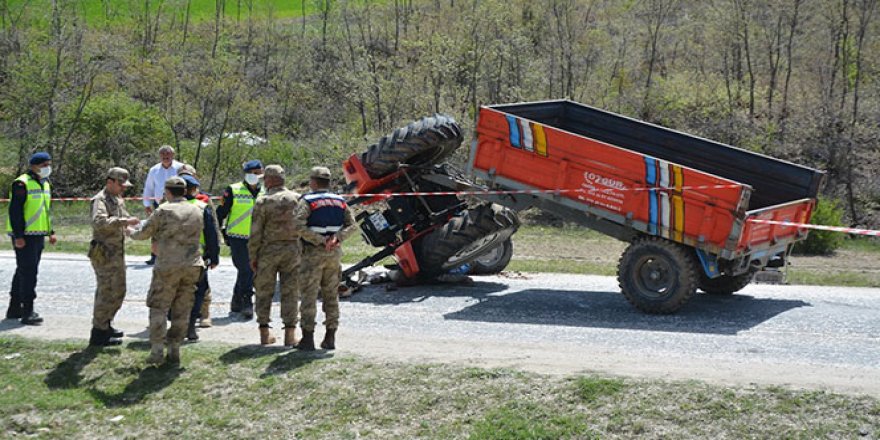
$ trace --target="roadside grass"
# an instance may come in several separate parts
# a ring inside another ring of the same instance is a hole
[[[843,286],[852,287],[880,287],[880,274],[876,271],[820,271],[792,268],[787,275],[787,283],[795,285]]]
[[[641,438],[872,438],[880,433],[880,402],[876,398],[771,387],[726,387],[693,381],[683,382],[625,379],[586,374],[564,377],[533,374],[509,369],[489,369],[438,364],[405,364],[369,360],[332,352],[303,353],[263,347],[202,344],[184,346],[182,368],[145,368],[146,344],[138,341],[119,348],[101,350],[84,348],[85,342],[53,342],[0,335],[0,437],[32,436],[42,438],[160,437],[177,436],[188,438],[460,438],[483,439]]]
[[[514,272],[534,272],[584,274],[614,276],[617,272],[617,261],[627,244],[588,229],[569,225],[559,227],[526,224],[514,236],[514,256],[506,270]],[[792,256],[792,263],[788,272],[788,282],[792,284],[861,287],[880,287],[880,240],[873,238],[847,238],[836,256],[820,257]],[[53,206],[53,219],[59,239],[57,246],[46,250],[86,255],[91,234],[88,213],[88,204],[84,202],[55,202]],[[380,250],[367,245],[360,237],[354,236],[344,244],[343,264],[352,264]],[[130,255],[148,255],[150,249],[149,242],[128,240],[125,251]],[[131,214],[141,218],[145,216],[142,205],[136,202],[128,202],[127,206]],[[228,247],[221,245],[221,256],[230,257]],[[393,264],[393,259],[387,258],[378,264]],[[5,212],[6,207],[4,202],[0,207],[0,211]]]

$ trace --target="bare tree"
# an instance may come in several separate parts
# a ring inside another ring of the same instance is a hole
[[[793,65],[793,53],[795,37],[798,31],[799,19],[799,14],[803,0],[792,0],[792,12],[789,18],[788,25],[788,33],[786,47],[786,59],[785,76],[783,86],[783,98],[782,109],[780,115],[780,119],[782,122],[782,135],[784,138],[786,124],[789,114],[789,95]]]
[[[864,44],[870,28],[877,5],[877,0],[857,0],[856,10],[858,22],[856,34],[855,57],[855,77],[853,80],[853,98],[851,124],[855,125],[858,120],[859,108],[859,89],[862,81],[863,75]]]
[[[648,33],[646,44],[647,69],[642,104],[641,115],[643,119],[651,119],[650,104],[650,95],[653,83],[653,77],[659,56],[659,46],[661,38],[661,32],[676,10],[678,4],[678,0],[643,0],[644,9],[640,17],[644,23]]]
[[[733,0],[736,16],[735,20],[737,31],[737,35],[742,45],[744,59],[748,76],[748,91],[749,101],[748,105],[750,118],[754,118],[755,114],[755,91],[757,79],[755,73],[752,57],[750,40],[750,27],[751,19],[749,14],[752,9],[752,5],[749,0]]]

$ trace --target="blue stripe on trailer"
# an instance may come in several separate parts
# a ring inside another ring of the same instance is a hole
[[[521,148],[520,133],[519,125],[516,118],[512,116],[507,115],[506,118],[509,124],[510,138],[511,145],[516,148]]]
[[[656,185],[657,183],[656,160],[650,157],[645,157],[646,169],[646,183],[649,185]]]
[[[657,226],[659,217],[658,195],[655,189],[650,189],[648,192],[649,206],[649,216],[648,233],[655,235],[659,234]],[[656,160],[646,156],[645,158],[646,170],[646,183],[649,185],[657,185],[657,179]]]

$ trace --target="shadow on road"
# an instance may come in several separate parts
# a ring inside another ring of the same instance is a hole
[[[17,329],[24,326],[19,319],[3,319],[0,323],[0,332],[12,330]]]
[[[385,285],[367,286],[362,290],[346,300],[353,303],[369,303],[379,305],[392,305],[421,302],[433,297],[468,297],[480,300],[487,298],[490,294],[504,291],[508,289],[507,285],[502,283],[477,281],[467,284],[427,284],[410,287],[402,287],[391,290],[386,290]]]
[[[476,304],[455,312],[444,315],[444,319],[485,322],[535,324],[562,326],[609,328],[691,333],[734,334],[754,327],[778,315],[795,308],[812,306],[804,301],[758,298],[745,295],[722,296],[718,295],[697,294],[680,310],[674,315],[651,315],[645,314],[632,307],[619,292],[592,292],[530,289],[503,295],[486,297]]]

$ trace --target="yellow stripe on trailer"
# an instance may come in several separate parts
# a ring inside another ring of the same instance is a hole
[[[548,157],[546,135],[543,129],[543,126],[539,124],[532,124],[533,137],[533,141],[535,152],[539,155],[544,157]]]
[[[679,242],[683,242],[684,218],[684,205],[682,196],[683,180],[683,175],[681,167],[673,165],[673,180],[675,191],[673,197],[674,227],[674,231],[673,240]]]

